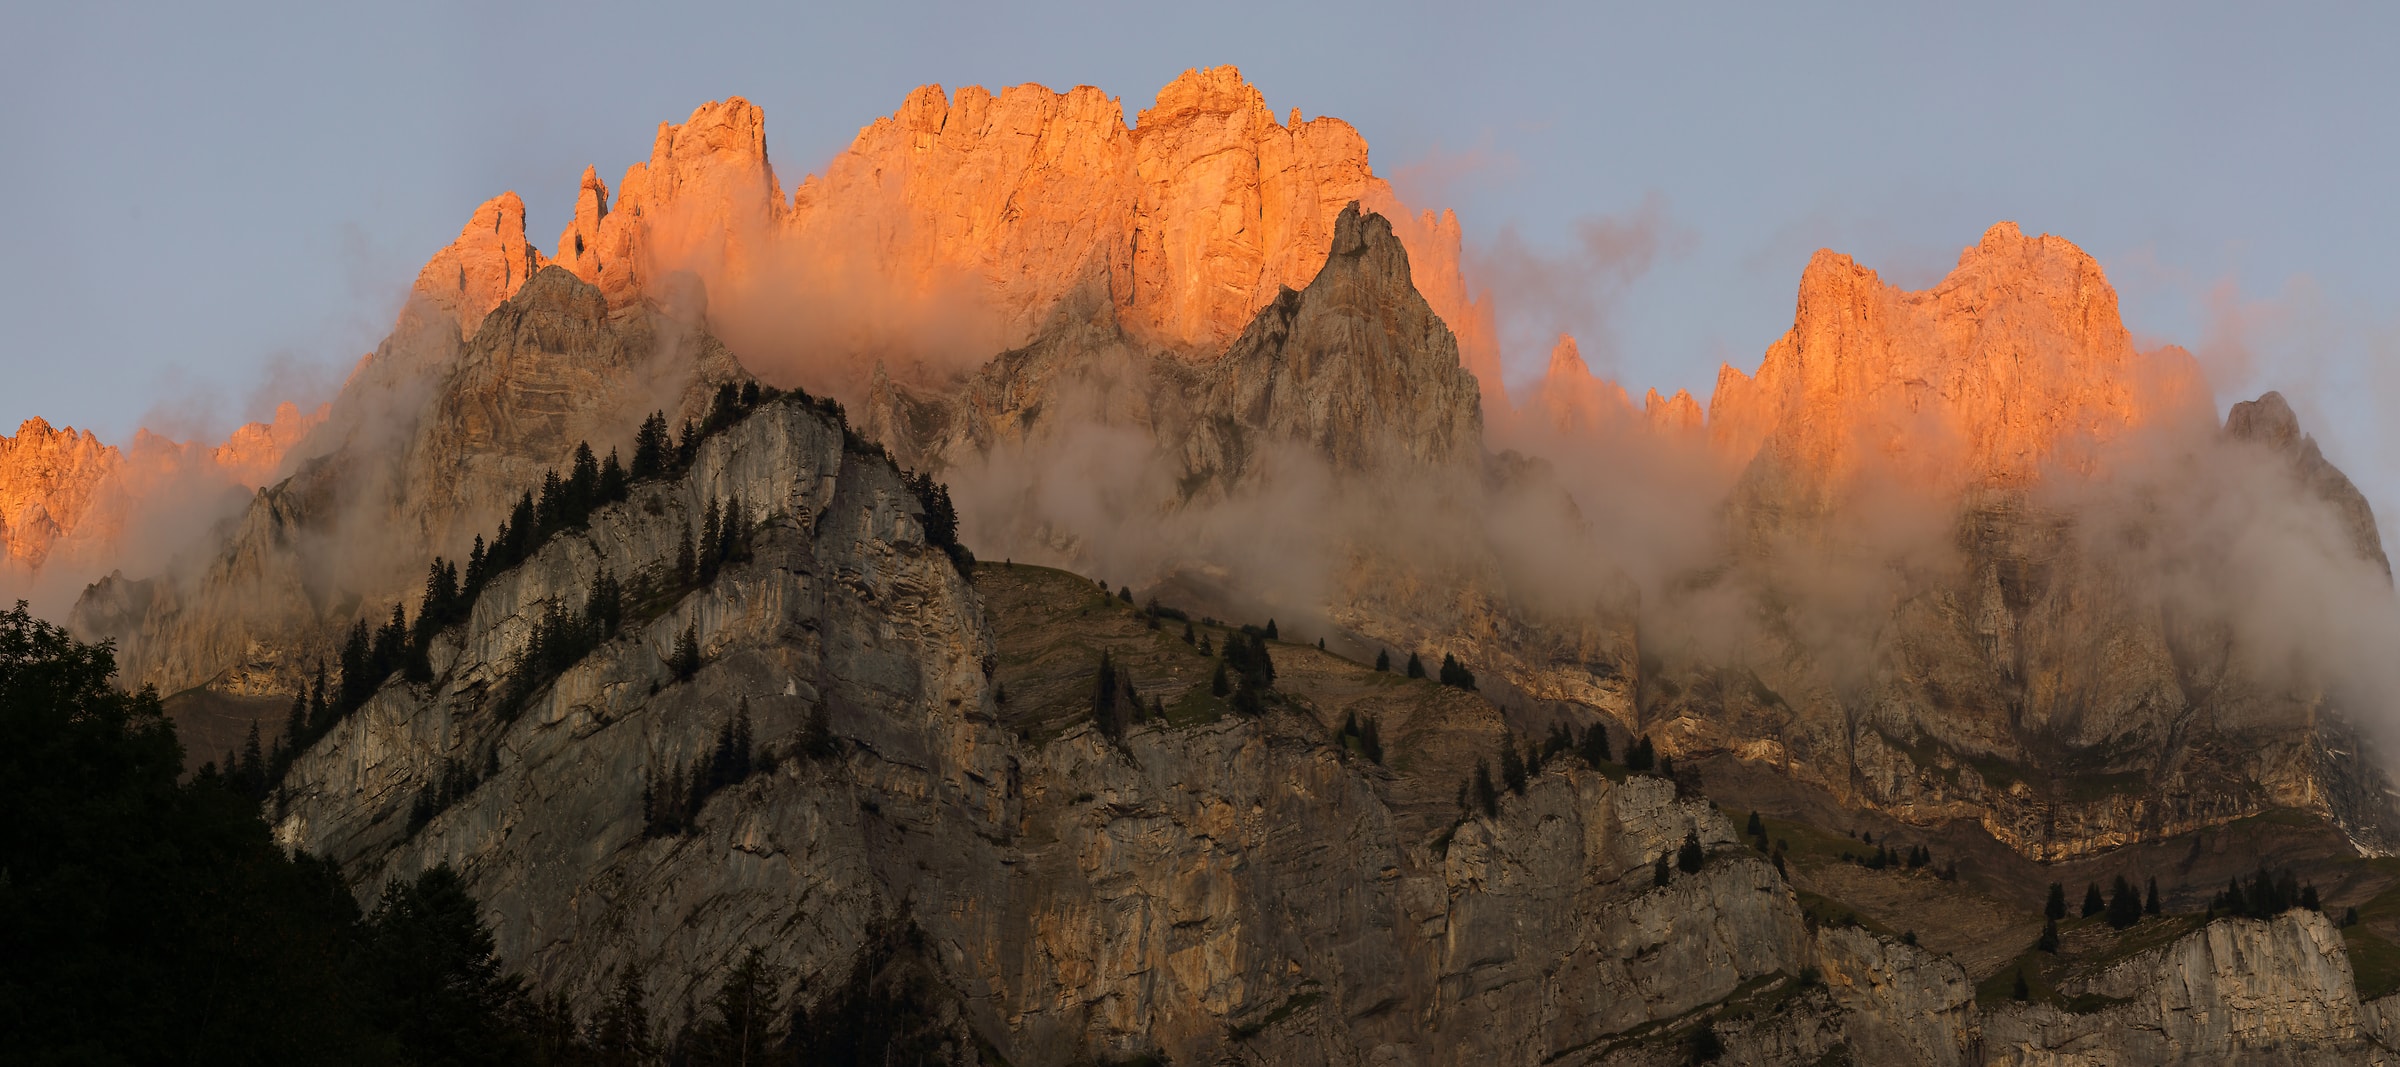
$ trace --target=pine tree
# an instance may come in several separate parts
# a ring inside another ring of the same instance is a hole
[[[1653,871],[1654,886],[1662,887],[1668,885],[1671,879],[1671,852],[1661,852],[1654,864]]]
[[[1426,672],[1421,659],[1417,653],[1412,651],[1405,670],[1406,676],[1411,679],[1422,679],[1426,677]]]
[[[1195,644],[1197,639],[1193,626],[1188,619],[1184,621],[1182,637],[1183,642],[1189,645]]]
[[[1221,698],[1227,696],[1231,691],[1226,665],[1221,660],[1216,664],[1210,685],[1211,695]]]
[[[1479,760],[1475,776],[1474,791],[1477,802],[1487,816],[1494,817],[1498,816],[1499,792],[1494,783],[1488,761]]]
[[[246,794],[253,799],[263,799],[266,791],[266,766],[263,758],[260,733],[257,723],[252,721],[239,756],[234,775]]]
[[[697,550],[688,524],[685,535],[679,544],[676,566],[676,574],[681,583],[690,584],[698,583],[700,573]]]
[[[1446,653],[1440,669],[1440,680],[1442,684],[1468,690],[1476,690],[1475,676],[1451,655]]]
[[[1363,724],[1360,734],[1361,749],[1369,759],[1380,765],[1384,759],[1384,750],[1380,740],[1379,731],[1376,719],[1370,716]]]
[[[626,499],[630,479],[619,458],[617,451],[613,447],[601,465],[598,487],[598,501],[604,504]]]
[[[1271,640],[1279,640],[1279,634],[1276,622],[1271,616],[1264,629],[1264,638]]]
[[[670,444],[663,412],[655,412],[642,423],[636,436],[631,468],[631,478],[636,481],[656,477],[664,473],[665,461]]]
[[[669,665],[675,681],[683,681],[692,678],[701,666],[701,654],[696,632],[696,625],[689,625],[679,636],[669,659]]]
[[[2055,954],[2059,947],[2059,936],[2056,918],[2046,919],[2045,927],[2037,943],[2037,949],[2044,952]]]
[[[1113,739],[1121,738],[1125,729],[1125,723],[1118,705],[1119,683],[1113,662],[1108,653],[1104,652],[1096,673],[1091,707],[1093,719],[1102,734]]]
[[[1626,765],[1629,770],[1640,772],[1651,771],[1655,765],[1655,754],[1653,746],[1646,735],[1639,735],[1627,750]]]
[[[1523,760],[1518,753],[1513,742],[1504,740],[1501,748],[1500,765],[1503,782],[1510,791],[1519,795],[1524,795],[1528,780],[1528,770]]]
[[[603,1005],[592,1021],[591,1041],[595,1063],[607,1067],[646,1067],[657,1054],[652,1035],[652,1025],[646,1005],[641,970],[630,965],[620,969]]]
[[[2142,904],[2140,895],[2123,876],[2115,877],[2105,913],[2106,920],[2112,928],[2122,930],[2137,924],[2142,916]]]
[[[2147,879],[2146,893],[2143,909],[2144,914],[2154,916],[2161,914],[2161,906],[2155,876]]]
[[[1607,731],[1603,724],[1595,722],[1587,727],[1580,748],[1581,755],[1588,765],[1596,769],[1611,761],[1613,757]]]
[[[2067,914],[2067,904],[2062,884],[2052,883],[2049,888],[2049,893],[2044,913],[2047,919],[2054,921],[2064,919]]]
[[[2081,916],[2087,918],[2102,914],[2106,909],[2106,903],[2099,888],[2096,883],[2089,883],[2087,887],[2087,892],[2081,907]]]
[[[1723,1055],[1726,1048],[1714,1028],[1713,1019],[1703,1019],[1692,1032],[1688,1042],[1688,1062],[1695,1064],[1718,1061]]]
[[[2322,911],[2321,899],[2314,885],[2310,883],[2302,887],[2297,903],[2298,907],[2311,911]]]
[[[1387,649],[1379,650],[1373,669],[1378,672],[1388,672],[1390,668],[1390,658]]]
[[[1686,873],[1697,873],[1702,867],[1705,860],[1705,854],[1695,831],[1687,831],[1687,835],[1677,852],[1677,866]]]
[[[768,1037],[778,1014],[771,1002],[777,980],[774,968],[766,962],[763,949],[751,947],[728,973],[709,1003],[712,1017],[694,1029],[691,1047],[695,1064],[728,1065],[764,1064],[774,1048]]]

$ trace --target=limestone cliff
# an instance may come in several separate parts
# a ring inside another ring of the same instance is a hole
[[[544,470],[563,468],[577,441],[603,452],[629,445],[634,424],[658,407],[675,423],[700,417],[715,386],[743,378],[739,368],[691,307],[613,314],[600,292],[563,270],[545,269],[479,316],[473,337],[462,341],[451,313],[416,305],[334,402],[336,443],[291,476],[260,491],[238,518],[162,575],[109,578],[88,591],[76,611],[81,629],[119,639],[121,677],[172,692],[207,683],[220,692],[255,695],[291,693],[348,619],[382,613],[421,585],[427,556],[464,557],[471,537],[491,528],[526,487],[539,485]]]
[[[859,388],[878,355],[909,366],[930,361],[940,373],[1030,341],[1062,312],[1096,300],[1114,307],[1120,327],[1136,340],[1202,362],[1215,358],[1283,288],[1299,288],[1323,264],[1341,208],[1355,200],[1398,218],[1440,315],[1466,332],[1469,363],[1491,392],[1499,388],[1489,312],[1459,276],[1459,231],[1454,215],[1409,215],[1368,165],[1365,140],[1338,118],[1279,121],[1236,69],[1187,70],[1128,126],[1120,102],[1087,85],[1062,94],[1031,84],[1003,90],[918,88],[897,112],[862,129],[851,147],[784,197],[767,156],[763,113],[739,97],[702,106],[683,125],[661,125],[650,159],[629,169],[610,202],[607,187],[587,171],[558,259],[623,307],[672,270],[690,270],[704,279],[744,351],[777,367],[801,359],[817,382]],[[950,326],[931,333],[916,318],[939,318]]]
[[[2285,564],[2254,551],[2306,562],[2312,579],[2341,588],[2346,568],[2379,578],[2389,572],[2365,501],[2307,442],[2279,396],[2238,406],[2222,434],[2211,424],[2188,355],[2135,352],[2117,319],[2113,292],[2091,259],[2058,237],[2026,238],[2004,223],[1962,254],[1957,271],[1925,292],[1901,292],[1841,256],[1820,252],[1803,279],[1795,324],[1752,377],[1727,368],[1707,418],[1713,447],[1743,470],[1725,511],[1726,564],[1649,610],[1652,621],[1671,620],[1678,604],[1729,596],[1756,605],[1756,622],[1733,655],[1719,641],[1702,653],[1666,625],[1648,629],[1640,723],[1662,729],[1683,749],[1742,752],[1853,804],[1880,807],[1924,824],[1966,818],[2030,857],[2081,855],[2286,806],[2320,812],[2372,849],[2385,842],[2393,819],[2382,776],[2340,707],[2341,664],[2319,659],[2301,679],[2288,676],[2273,628],[2234,587]],[[2316,509],[2345,532],[2349,551],[2325,552],[2257,525],[2246,516],[2291,512],[2280,527],[2311,530]],[[2284,460],[2282,473],[2263,469],[2243,447],[2262,444]],[[2215,588],[2195,589],[2185,574],[2224,574]]]

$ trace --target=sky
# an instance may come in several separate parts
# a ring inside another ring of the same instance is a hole
[[[322,401],[389,326],[413,275],[485,198],[513,188],[525,198],[536,243],[555,239],[586,163],[611,182],[647,154],[655,128],[707,101],[742,94],[765,109],[771,156],[788,190],[918,85],[1093,84],[1123,99],[1129,118],[1185,67],[1237,64],[1274,109],[1349,120],[1409,203],[1457,210],[1473,256],[1511,247],[1553,262],[1569,282],[1560,298],[1502,307],[1512,382],[1538,371],[1551,333],[1571,329],[1594,368],[1632,388],[1707,392],[1721,362],[1749,369],[1790,322],[1799,273],[1815,248],[1832,247],[1910,287],[1932,283],[1995,220],[2069,237],[2103,263],[2139,342],[2182,344],[2200,354],[2222,406],[2276,387],[2387,517],[2400,502],[2400,437],[2381,427],[2400,394],[2400,65],[2388,61],[2400,7],[2178,4],[2046,5],[1576,5],[1127,3],[668,5],[588,1],[571,4],[16,5],[0,53],[0,229],[0,431],[36,414],[123,442],[140,424],[184,436],[217,436],[285,400]],[[1605,262],[1578,258],[1577,234],[1595,226],[1644,236]]]

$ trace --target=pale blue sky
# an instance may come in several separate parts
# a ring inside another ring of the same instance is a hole
[[[483,198],[512,187],[526,198],[537,243],[556,236],[586,162],[611,180],[647,153],[654,126],[713,98],[743,94],[765,107],[772,155],[788,187],[921,83],[1099,85],[1137,111],[1183,67],[1236,63],[1277,108],[1351,120],[1410,199],[1454,205],[1475,245],[1512,226],[1533,249],[1562,254],[1577,218],[1628,215],[1655,196],[1670,238],[1649,270],[1554,308],[1516,307],[1516,336],[1575,328],[1589,357],[1633,387],[1707,389],[1721,360],[1748,367],[1789,323],[1798,272],[1814,248],[1831,245],[1905,283],[1929,282],[1995,219],[2073,238],[2107,266],[2136,334],[2205,349],[2222,403],[2277,385],[2388,514],[2400,491],[2400,441],[2378,428],[2400,385],[2400,185],[2399,21],[2389,7],[2223,10],[2197,5],[1994,5],[1990,14],[1909,6],[1519,7],[1498,15],[1465,4],[1257,5],[1211,1],[1151,9],[1121,4],[881,4],[724,7],[656,4],[14,6],[0,51],[0,229],[0,431],[35,413],[123,440],[142,420],[216,434],[288,394],[320,397],[383,332],[409,279]],[[1522,369],[1545,353],[1512,351]]]

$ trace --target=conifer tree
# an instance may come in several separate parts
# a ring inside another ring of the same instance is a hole
[[[1264,638],[1271,640],[1279,640],[1279,635],[1277,625],[1275,620],[1271,617],[1268,621],[1264,629]]]
[[[2044,952],[2055,954],[2059,947],[2059,936],[2056,918],[2046,919],[2044,930],[2037,942],[2037,949]]]
[[[1501,749],[1500,765],[1503,782],[1511,792],[1523,795],[1526,789],[1528,778],[1527,767],[1517,751],[1513,742],[1504,740]]]
[[[658,1053],[653,1041],[651,1020],[646,1004],[641,971],[636,967],[628,965],[619,969],[601,1008],[592,1021],[593,1062],[604,1067],[647,1067]]]
[[[2067,917],[2067,904],[2062,884],[2053,882],[2049,888],[2049,893],[2044,913],[2047,919],[2054,921]]]
[[[1221,660],[1216,664],[1210,685],[1211,695],[1221,698],[1227,696],[1231,691],[1226,665]]]
[[[1607,731],[1603,724],[1596,722],[1589,725],[1584,734],[1580,748],[1580,753],[1587,764],[1596,769],[1611,761],[1613,757]]]
[[[2102,914],[2106,909],[2106,903],[2099,888],[2096,883],[2088,883],[2087,892],[2081,907],[2081,916],[2087,918]]]
[[[1479,760],[1476,771],[1474,790],[1478,804],[1487,816],[1494,817],[1498,816],[1499,792],[1493,781],[1489,762]]]
[[[2161,906],[2155,876],[2147,878],[2146,893],[2143,908],[2143,914],[2154,916],[2161,914]]]
[[[676,681],[684,681],[694,676],[701,665],[701,654],[696,632],[696,625],[689,625],[679,636],[669,659],[670,669]]]
[[[1687,835],[1677,852],[1677,866],[1686,873],[1697,873],[1705,863],[1705,854],[1695,831],[1687,831]]]
[[[2115,877],[2105,913],[2106,920],[2112,928],[2123,930],[2138,923],[2142,914],[2142,904],[2140,895],[2123,875]]]
[[[1379,672],[1388,672],[1390,668],[1390,658],[1387,649],[1381,649],[1378,653],[1373,670]]]
[[[1638,735],[1628,748],[1625,765],[1630,770],[1638,772],[1647,772],[1655,767],[1655,751],[1650,741],[1645,734]]]
[[[1361,749],[1368,758],[1379,765],[1384,762],[1384,750],[1380,739],[1379,730],[1376,719],[1371,716],[1364,721],[1360,733]]]
[[[1440,682],[1446,685],[1468,690],[1477,689],[1474,675],[1451,655],[1446,653],[1440,669]]]
[[[1662,887],[1670,884],[1671,876],[1671,852],[1661,852],[1654,864],[1653,871],[1654,886]]]
[[[1112,658],[1105,650],[1096,672],[1091,708],[1093,719],[1102,734],[1113,739],[1121,738],[1126,727],[1118,705],[1120,685]]]
[[[1426,677],[1426,672],[1420,656],[1412,650],[1406,668],[1406,677],[1413,679],[1422,679]]]

